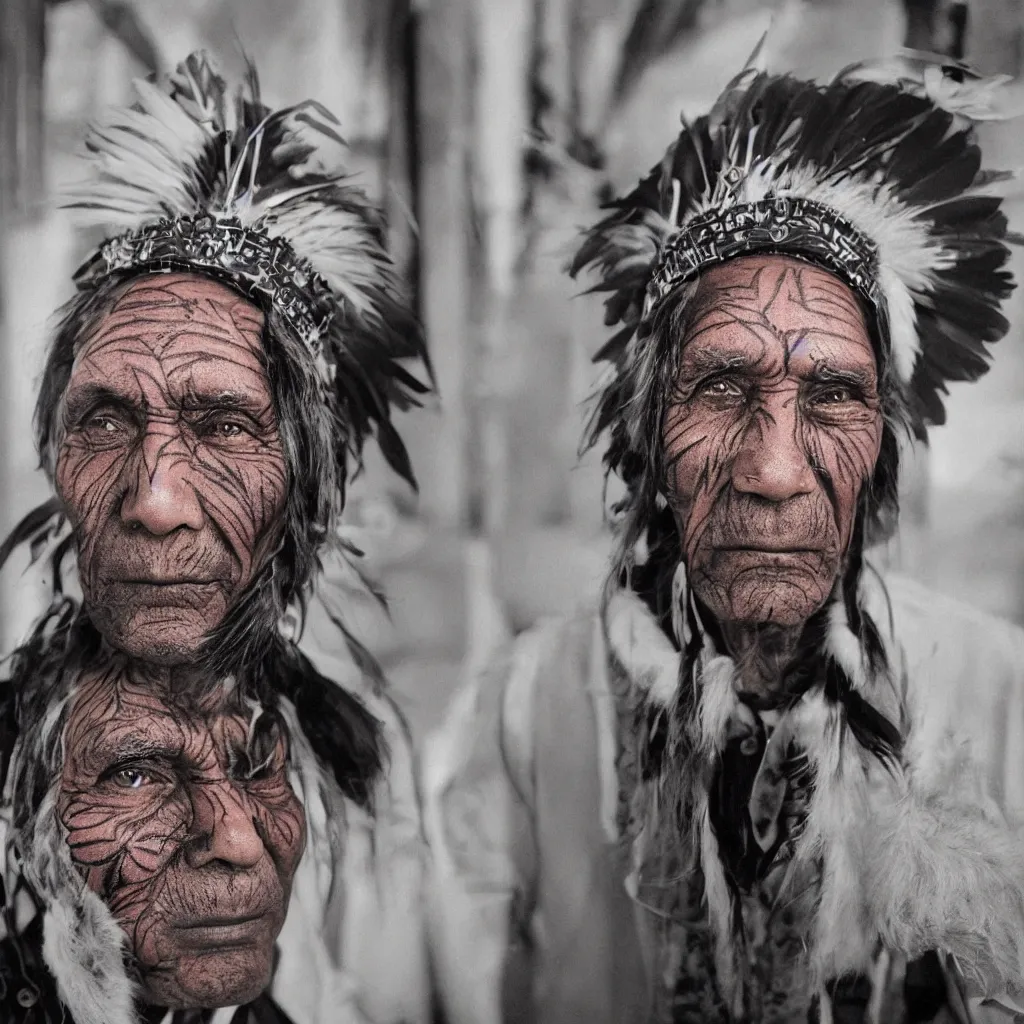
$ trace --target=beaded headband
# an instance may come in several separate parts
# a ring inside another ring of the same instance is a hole
[[[657,267],[646,290],[643,319],[649,319],[655,308],[679,285],[691,279],[708,266],[749,254],[770,253],[793,256],[817,264],[841,277],[850,287],[875,307],[880,296],[877,274],[877,246],[829,207],[809,199],[788,197],[776,197],[712,210],[694,218],[664,245]]]
[[[321,352],[323,339],[335,313],[337,300],[326,280],[284,240],[243,225],[236,219],[205,216],[166,219],[107,240],[75,273],[75,284],[81,289],[92,288],[110,273],[125,271],[196,271],[234,286],[247,297],[268,305],[284,317],[316,358]]]

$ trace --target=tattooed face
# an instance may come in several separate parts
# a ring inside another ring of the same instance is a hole
[[[269,984],[275,940],[283,924],[293,875],[304,845],[305,815],[286,778],[287,740],[275,715],[242,715],[220,695],[192,701],[128,669],[118,668],[82,679],[68,716],[58,810],[72,858],[90,888],[102,897],[129,939],[145,1001],[161,1006],[209,1008],[249,1001]]]
[[[668,468],[668,489],[693,587],[715,616],[724,622],[797,626],[825,603],[839,574],[851,536],[858,496],[878,460],[882,431],[876,364],[864,316],[852,293],[833,275],[799,261],[773,255],[742,258],[713,268],[699,283],[682,346],[676,381],[662,429]]]
[[[133,282],[78,350],[63,403],[55,483],[77,535],[81,584],[92,618],[111,643],[134,656],[170,664],[190,659],[206,634],[222,620],[233,596],[246,586],[269,558],[278,539],[287,488],[287,474],[270,384],[260,359],[263,316],[258,309],[222,285],[195,275],[152,275]]]

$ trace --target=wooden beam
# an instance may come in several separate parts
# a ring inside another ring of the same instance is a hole
[[[41,203],[45,195],[43,154],[44,148],[43,75],[45,43],[45,12],[43,0],[1,0],[0,5],[0,223],[9,223],[33,212]]]
[[[517,265],[522,248],[523,228],[521,217],[525,197],[524,152],[530,117],[528,100],[534,14],[532,0],[478,0],[475,12],[476,75],[474,85],[474,161],[475,207],[480,221],[483,246],[482,315],[479,333],[477,387],[472,410],[477,457],[479,506],[484,535],[494,537],[505,527],[509,510],[511,475],[508,428],[508,407],[514,393],[516,360],[514,295],[518,287]]]
[[[31,436],[31,414],[39,344],[31,321],[43,321],[48,310],[26,309],[35,294],[33,284],[44,283],[49,261],[43,247],[45,202],[43,75],[45,44],[45,14],[43,0],[0,0],[0,438],[0,494],[5,495],[0,512],[0,534],[4,535],[32,505],[40,488]],[[0,640],[5,651],[22,638],[29,621],[39,611],[39,581],[20,578],[26,559],[16,558],[0,583]]]
[[[430,0],[419,12],[416,29],[416,144],[419,157],[416,203],[420,232],[420,286],[421,308],[444,411],[443,417],[431,412],[417,417],[423,440],[429,441],[429,450],[414,452],[421,485],[421,508],[427,518],[440,527],[461,528],[469,522],[468,427],[465,383],[470,369],[469,328],[470,273],[467,164],[470,123],[470,28],[468,0]]]
[[[410,285],[418,308],[419,304],[419,267],[416,225],[415,169],[418,162],[415,101],[416,42],[415,23],[409,0],[392,0],[392,15],[389,20],[384,62],[387,75],[388,101],[388,128],[386,137],[384,206],[387,213],[389,249],[396,264]]]

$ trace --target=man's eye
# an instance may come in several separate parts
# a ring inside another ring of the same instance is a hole
[[[243,424],[236,420],[222,419],[217,419],[208,423],[206,430],[207,435],[219,439],[230,439],[248,435],[250,432]]]
[[[116,435],[124,430],[124,423],[114,415],[105,413],[97,413],[87,418],[84,425],[91,433],[108,436]]]
[[[845,403],[853,400],[854,396],[850,388],[843,386],[835,386],[823,390],[817,393],[814,397],[815,404],[826,405],[836,405]]]
[[[111,777],[115,784],[121,788],[138,789],[152,781],[148,775],[139,769],[133,768],[124,768],[115,772]]]
[[[704,396],[715,398],[735,398],[742,397],[742,391],[738,385],[731,381],[719,378],[706,383],[699,388],[698,393]]]

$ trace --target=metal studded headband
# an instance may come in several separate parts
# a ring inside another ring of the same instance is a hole
[[[254,300],[275,310],[289,323],[316,358],[319,354],[338,302],[326,280],[284,240],[243,225],[236,219],[206,215],[163,220],[107,240],[78,270],[74,279],[79,288],[91,288],[111,272],[191,270],[226,282]]]
[[[776,197],[712,210],[693,219],[664,245],[659,263],[647,288],[643,316],[647,320],[660,302],[679,285],[691,279],[708,266],[748,254],[775,253],[805,259],[835,273],[874,307],[878,304],[880,293],[877,279],[878,255],[875,244],[829,207],[810,199],[791,197]]]

